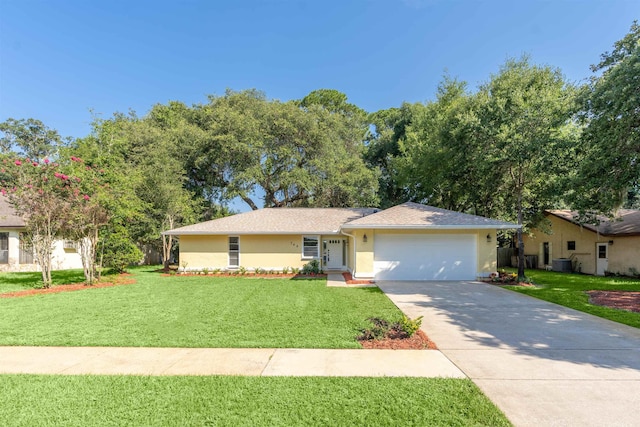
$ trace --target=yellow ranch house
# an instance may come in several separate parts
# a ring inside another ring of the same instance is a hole
[[[551,210],[546,213],[549,229],[533,229],[530,234],[524,238],[525,248],[525,255],[537,256],[537,268],[558,269],[553,267],[565,265],[573,271],[595,275],[604,275],[610,273],[634,276],[640,274],[640,210],[622,209],[617,212],[616,218],[599,217],[599,225],[581,224],[577,221],[578,213],[570,210]]]
[[[236,269],[242,267],[249,269],[281,270],[285,268],[300,268],[312,260],[319,260],[324,271],[349,271],[357,278],[373,278],[379,280],[470,280],[488,276],[496,270],[496,230],[519,228],[515,224],[409,202],[384,210],[369,208],[266,208],[170,230],[164,233],[179,237],[180,268],[187,271],[197,271],[205,269]]]

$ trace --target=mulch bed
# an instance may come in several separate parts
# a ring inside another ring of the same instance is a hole
[[[45,294],[75,291],[98,288],[103,288],[122,285],[126,285],[135,283],[135,279],[129,278],[130,274],[123,273],[115,278],[115,280],[108,282],[99,282],[89,286],[83,283],[60,285],[53,286],[49,288],[33,289],[29,289],[4,293],[0,294],[0,298],[5,298],[22,297]]]
[[[346,284],[350,285],[355,284],[374,284],[374,282],[370,280],[361,280],[353,279],[352,274],[349,272],[343,272],[342,275],[344,277]]]
[[[404,338],[389,337],[381,340],[358,340],[364,349],[409,349],[414,350],[437,349],[436,344],[428,338],[426,334],[422,330],[418,330],[412,337]]]
[[[640,292],[622,291],[588,291],[589,299],[589,303],[596,305],[623,310],[640,313]]]
[[[302,279],[315,278],[326,278],[328,274],[312,274],[308,275],[296,274],[261,274],[249,273],[243,274],[215,273],[209,272],[208,274],[198,273],[179,273],[175,274],[163,273],[162,276],[181,277],[193,277],[197,276],[208,277],[236,277],[259,278],[283,278],[296,279],[298,278]]]

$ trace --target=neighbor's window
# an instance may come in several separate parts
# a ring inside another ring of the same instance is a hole
[[[0,234],[0,264],[8,264],[9,254],[8,241],[9,233],[5,232],[1,233]]]
[[[567,244],[567,249],[570,250],[575,250],[576,248],[576,242],[574,241],[568,241]]]
[[[34,264],[34,252],[33,248],[29,243],[23,233],[20,233],[19,240],[19,264]]]
[[[229,262],[229,267],[239,267],[239,236],[229,236],[229,248],[228,252]]]
[[[319,258],[319,240],[318,236],[303,236],[303,249],[302,258]]]

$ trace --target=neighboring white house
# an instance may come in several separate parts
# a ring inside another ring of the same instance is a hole
[[[25,245],[21,238],[22,233],[25,229],[25,222],[21,217],[17,216],[13,208],[5,197],[0,196],[0,271],[8,272],[29,271],[39,271],[39,266],[35,262],[33,249]],[[82,268],[81,255],[77,252],[76,242],[60,240],[55,242],[54,247],[52,263],[52,268],[55,270]]]

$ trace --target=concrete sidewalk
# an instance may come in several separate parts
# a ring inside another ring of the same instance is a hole
[[[262,376],[334,376],[401,377],[434,377],[467,378],[464,374],[438,350],[299,349],[205,348],[147,348],[125,347],[17,347],[0,347],[0,374],[123,375],[235,375]]]

